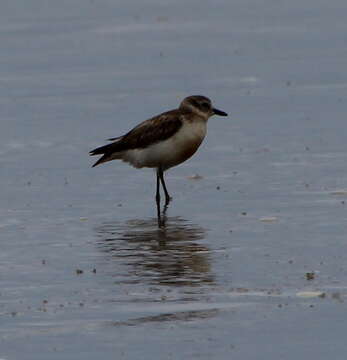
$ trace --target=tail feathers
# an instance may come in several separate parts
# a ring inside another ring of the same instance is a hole
[[[111,148],[113,144],[107,144],[109,145],[105,145],[97,148],[89,152],[90,155],[92,156],[102,154],[104,154],[112,150],[111,149]]]
[[[118,143],[113,143],[111,144],[105,145],[97,148],[93,150],[88,153],[92,156],[97,155],[103,155],[97,162],[92,165],[92,167],[94,167],[102,163],[115,159],[120,158],[118,153],[121,151],[120,147]]]
[[[94,167],[98,165],[111,160],[109,157],[110,156],[105,155],[103,156],[96,162],[91,166]]]
[[[109,141],[114,141],[119,140],[124,136],[120,136],[118,137],[106,139]]]

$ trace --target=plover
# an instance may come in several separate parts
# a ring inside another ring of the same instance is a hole
[[[158,217],[160,213],[160,182],[165,194],[165,205],[167,205],[171,199],[164,180],[164,171],[183,162],[191,157],[197,150],[205,137],[207,120],[213,115],[226,116],[228,114],[211,106],[211,100],[205,96],[197,95],[185,97],[178,109],[168,111],[144,121],[124,135],[119,137],[108,139],[113,143],[102,146],[90,151],[90,155],[103,155],[92,167],[112,160],[119,159],[130,164],[136,168],[140,168],[147,167],[156,169],[156,199],[158,210]]]

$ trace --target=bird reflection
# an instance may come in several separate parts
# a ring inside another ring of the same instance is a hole
[[[114,260],[115,277],[120,277],[119,283],[141,283],[145,282],[156,285],[185,285],[196,286],[213,283],[213,277],[210,272],[209,249],[204,245],[196,243],[204,238],[206,232],[202,227],[194,225],[179,217],[167,218],[164,212],[164,226],[158,227],[158,218],[143,220],[134,219],[122,224],[116,223],[105,223],[96,229],[99,240],[98,245],[101,251],[108,255],[109,261]],[[127,266],[124,272],[122,266]]]

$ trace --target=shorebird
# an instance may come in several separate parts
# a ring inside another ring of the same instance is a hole
[[[90,155],[103,155],[100,159],[92,165],[93,167],[112,160],[119,159],[130,164],[136,168],[140,168],[147,167],[156,169],[156,200],[158,212],[158,220],[160,216],[160,182],[165,193],[165,207],[171,199],[164,180],[164,171],[183,162],[192,156],[197,150],[201,144],[206,134],[206,125],[209,118],[214,115],[227,116],[227,113],[212,107],[211,100],[205,96],[197,95],[185,97],[177,109],[168,111],[144,121],[122,136],[109,139],[113,143],[102,146],[90,151]]]

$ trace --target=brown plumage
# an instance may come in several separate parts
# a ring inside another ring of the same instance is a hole
[[[163,141],[167,139],[177,132],[182,127],[182,122],[178,113],[178,110],[172,110],[149,119],[141,123],[123,136],[116,138],[110,139],[113,143],[95,149],[90,152],[90,155],[104,154],[97,162],[91,166],[94,167],[102,163],[113,160],[112,154],[134,149],[143,149],[160,141]]]

